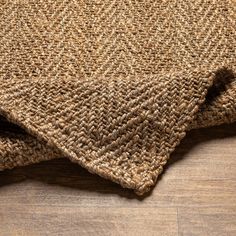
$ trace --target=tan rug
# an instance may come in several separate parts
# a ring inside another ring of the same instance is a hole
[[[123,0],[0,0],[0,127],[0,169],[5,169],[60,157],[68,158],[90,171],[120,184],[124,187],[134,189],[139,195],[147,192],[155,183],[170,155],[189,129],[228,123],[236,121],[236,81],[235,77],[236,65],[236,13],[235,2],[222,0]]]

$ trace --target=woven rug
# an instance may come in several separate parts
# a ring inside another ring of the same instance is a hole
[[[169,157],[189,129],[212,126],[236,121],[236,10],[234,1],[217,0],[90,0],[0,0],[0,144],[0,170],[56,158],[67,158],[94,173],[118,183],[124,187],[134,189],[137,194],[142,194],[150,190],[154,185]]]

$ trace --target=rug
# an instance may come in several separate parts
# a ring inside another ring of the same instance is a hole
[[[236,5],[234,1],[216,0],[99,0],[0,0],[0,144],[0,170],[26,165],[56,158],[67,158],[85,168],[90,172],[115,182],[126,188],[132,189],[138,194],[144,194],[154,186],[168,159],[188,130],[235,122],[236,118]]]

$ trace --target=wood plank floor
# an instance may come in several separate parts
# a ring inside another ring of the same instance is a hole
[[[91,174],[77,165],[66,160],[60,159],[8,171],[0,172],[0,236],[23,235],[95,235],[99,236],[110,235],[156,235],[207,236],[236,236],[236,124],[198,130],[191,131],[172,155],[168,165],[153,191],[149,195],[142,198],[137,197],[132,191],[122,188],[118,185]]]

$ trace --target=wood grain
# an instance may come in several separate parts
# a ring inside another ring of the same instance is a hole
[[[153,191],[149,195],[142,198],[136,196],[132,191],[122,188],[118,185],[91,174],[77,165],[66,160],[60,159],[8,171],[0,172],[0,235],[94,235],[176,235],[187,236],[191,235],[236,236],[236,124],[204,129],[191,131],[172,155],[166,168]]]

